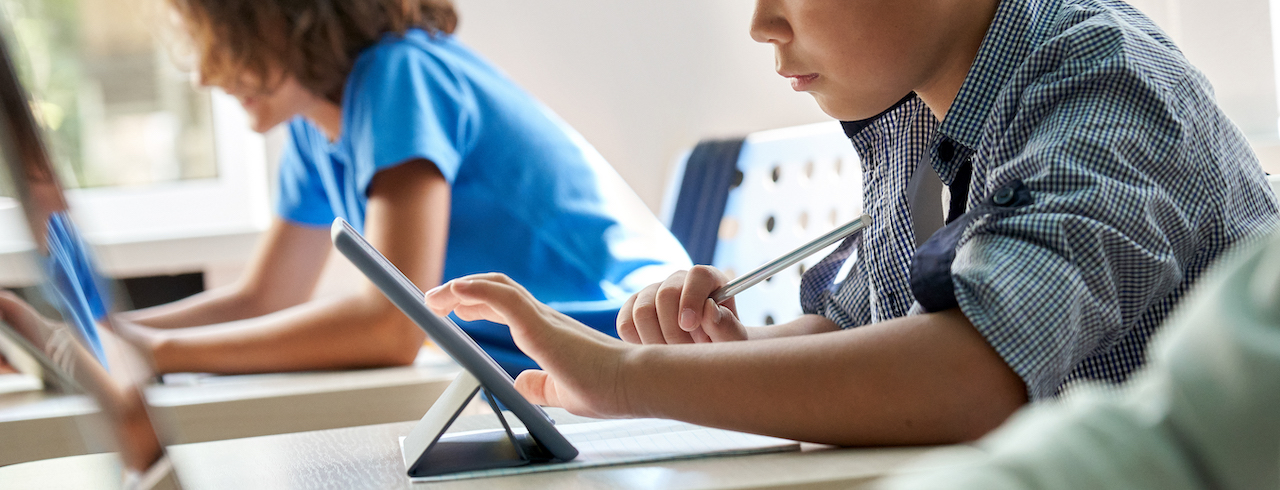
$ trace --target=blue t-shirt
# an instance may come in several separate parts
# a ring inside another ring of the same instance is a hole
[[[413,29],[404,36],[389,34],[358,57],[346,85],[342,105],[342,133],[332,142],[313,123],[298,117],[289,123],[289,139],[281,159],[278,211],[285,220],[304,225],[327,226],[338,216],[363,230],[368,188],[376,172],[417,158],[434,163],[451,186],[451,215],[444,269],[444,280],[481,272],[503,272],[523,285],[538,299],[564,312],[587,312],[595,328],[610,331],[616,310],[629,295],[691,263],[680,245],[596,151],[583,138],[494,67],[448,35],[432,35]]]

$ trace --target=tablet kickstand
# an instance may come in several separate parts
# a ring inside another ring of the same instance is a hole
[[[454,435],[444,434],[481,387],[479,381],[466,370],[459,374],[402,442],[402,453],[409,477],[420,477],[467,471],[516,466],[551,460],[552,456],[527,432],[517,433],[513,431],[493,398],[486,391],[485,398],[502,424],[502,430],[479,431]]]

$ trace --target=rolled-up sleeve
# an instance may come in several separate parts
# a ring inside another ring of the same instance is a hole
[[[1164,309],[1156,306],[1181,292],[1185,266],[1196,260],[1203,203],[1212,197],[1211,182],[1197,182],[1195,167],[1179,154],[1182,127],[1172,115],[1152,108],[1169,107],[1154,94],[1141,94],[1141,84],[1122,85],[1130,105],[1117,104],[1113,96],[1095,91],[1060,101],[1030,139],[1005,160],[998,155],[984,187],[989,195],[1017,178],[1031,195],[1031,203],[1002,213],[988,213],[972,218],[958,241],[950,270],[956,301],[964,313],[1008,364],[1024,379],[1032,398],[1054,396],[1080,363],[1111,348],[1154,310],[1162,315]],[[1109,111],[1114,117],[1098,118],[1099,111]]]

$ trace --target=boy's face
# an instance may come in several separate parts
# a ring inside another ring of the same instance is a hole
[[[948,23],[949,9],[962,2],[943,0],[758,0],[750,31],[754,40],[775,45],[777,73],[790,79],[794,90],[810,93],[824,112],[840,120],[857,120],[875,116],[914,90],[925,88],[936,81],[949,53],[946,39],[954,33],[954,20]]]

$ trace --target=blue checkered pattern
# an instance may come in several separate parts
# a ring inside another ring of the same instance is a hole
[[[1120,382],[1144,362],[1146,341],[1209,265],[1235,243],[1268,233],[1280,219],[1280,209],[1245,138],[1216,105],[1208,82],[1148,19],[1124,3],[1108,0],[1005,0],[945,121],[939,124],[918,98],[860,125],[851,138],[863,160],[865,205],[874,222],[854,251],[849,276],[835,287],[823,283],[805,311],[825,315],[845,329],[902,316],[913,310],[913,297],[908,280],[915,242],[904,191],[921,156],[928,158],[943,181],[950,184],[964,159],[974,165],[967,204],[972,208],[1012,181],[1021,180],[1031,192],[1033,203],[998,216],[978,216],[960,235],[950,272],[960,308],[992,346],[1023,379],[1033,400],[1057,395],[1068,382],[1081,379]],[[946,138],[959,144],[950,160],[939,158],[938,145]]]

